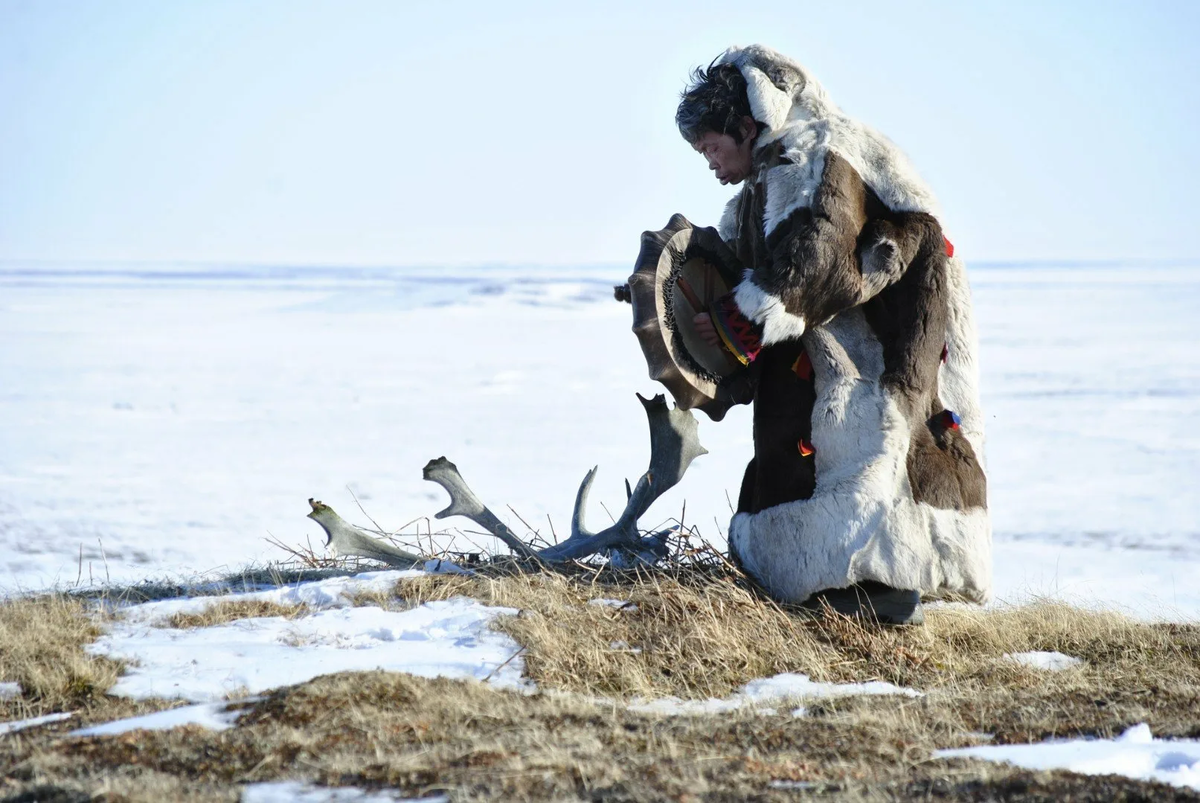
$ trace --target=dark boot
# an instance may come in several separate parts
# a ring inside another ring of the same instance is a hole
[[[803,603],[803,607],[819,610],[825,603],[835,611],[844,615],[872,620],[889,625],[919,625],[925,622],[918,591],[897,589],[872,581],[865,581],[851,587],[818,592]]]

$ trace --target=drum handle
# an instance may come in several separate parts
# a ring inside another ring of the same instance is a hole
[[[677,280],[677,286],[683,293],[686,299],[697,313],[706,312],[707,308],[701,301],[699,297],[684,278],[681,275]]]

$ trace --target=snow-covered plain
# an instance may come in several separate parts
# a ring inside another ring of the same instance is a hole
[[[588,516],[597,524],[624,500],[621,478],[640,475],[649,454],[643,413],[633,393],[655,394],[630,328],[629,307],[611,301],[610,285],[623,281],[628,269],[331,270],[9,265],[0,271],[0,592],[226,571],[282,556],[263,539],[269,534],[291,544],[320,543],[322,532],[305,517],[311,495],[363,524],[348,487],[382,526],[426,530],[428,517],[446,505],[442,490],[420,478],[426,460],[444,454],[456,462],[478,494],[520,532],[522,526],[507,505],[544,533],[566,529],[577,483],[594,463],[601,466]],[[1200,302],[1198,266],[976,266],[971,272],[981,333],[997,596],[1013,602],[1040,594],[1121,607],[1140,616],[1200,618],[1200,433],[1200,358],[1191,321]],[[717,425],[702,417],[701,438],[710,451],[643,521],[647,526],[681,515],[719,544],[751,445],[749,411],[740,407]]]

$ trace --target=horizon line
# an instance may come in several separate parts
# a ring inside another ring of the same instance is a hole
[[[630,267],[634,262],[503,262],[451,263],[309,263],[286,261],[155,259],[54,259],[0,258],[0,267],[21,266],[48,268],[73,266],[103,268],[147,269],[160,268],[280,270],[303,271],[419,271],[442,270],[546,270],[559,269],[582,270],[607,270]],[[1003,258],[966,260],[968,267],[974,266],[994,268],[1007,267],[1118,267],[1122,266],[1183,267],[1200,264],[1200,256],[1188,257],[1115,257],[1093,258]]]

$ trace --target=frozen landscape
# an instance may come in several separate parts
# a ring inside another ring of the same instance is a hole
[[[320,549],[324,533],[306,517],[308,496],[321,498],[354,522],[373,520],[414,537],[469,522],[430,520],[447,500],[419,474],[427,459],[444,454],[456,462],[476,491],[520,533],[527,522],[544,536],[564,532],[577,483],[594,463],[601,469],[589,515],[622,505],[622,478],[640,475],[649,454],[644,415],[633,394],[656,394],[629,326],[631,310],[610,297],[626,271],[613,269],[346,270],[7,265],[0,277],[0,594],[156,579],[201,580],[288,557],[265,539]],[[1200,498],[1191,491],[1200,467],[1200,439],[1191,429],[1200,411],[1200,364],[1190,331],[1191,312],[1200,302],[1200,268],[1189,265],[995,265],[971,271],[980,330],[998,604],[1051,596],[1153,619],[1200,619]],[[380,668],[428,677],[470,678],[531,693],[517,642],[489,627],[494,617],[516,612],[460,597],[400,611],[351,605],[355,594],[386,589],[411,572],[382,572],[218,598],[166,600],[129,607],[88,652],[133,663],[109,693],[120,697],[183,699],[192,705],[73,730],[73,738],[195,725],[218,732],[236,726],[242,707],[270,692],[326,673]],[[1200,789],[1200,744],[1156,738],[1144,723],[1117,738],[969,748],[938,752],[1083,773],[1110,772]],[[749,410],[739,407],[720,424],[701,419],[701,438],[710,451],[642,522],[647,525],[680,517],[719,545],[751,444]],[[789,673],[752,680],[727,699],[631,701],[629,709],[669,718],[744,709],[803,717],[810,701],[831,696],[877,694],[919,697],[923,692],[886,683],[830,684]],[[210,627],[165,627],[169,617],[240,599],[308,608],[300,618],[252,617]],[[283,783],[245,785],[241,799],[386,800],[396,796]],[[1043,672],[1072,671],[1081,660],[1058,652],[1025,652],[1005,658]],[[465,550],[499,549],[470,529],[438,544]],[[68,712],[3,723],[0,735],[50,725]]]
[[[1200,3],[811,4],[741,3],[729,14],[681,2],[580,4],[273,0],[254,3],[0,2],[0,736],[0,800],[387,803],[493,800],[1143,800],[1200,801],[1200,386],[1200,257],[1195,246],[1198,93],[1181,76],[1200,74]],[[597,466],[585,525],[600,531],[625,504],[625,480],[642,476],[651,450],[640,395],[656,396],[625,305],[612,297],[631,272],[641,233],[676,211],[713,224],[743,177],[762,184],[763,234],[785,231],[774,172],[816,213],[829,153],[839,153],[891,210],[931,212],[968,267],[978,331],[994,582],[988,607],[930,601],[923,627],[896,627],[777,605],[719,556],[753,444],[749,406],[716,423],[697,413],[705,454],[637,522],[647,531],[677,526],[711,546],[696,564],[637,574],[471,562],[507,549],[466,518],[434,519],[450,500],[421,470],[441,455],[519,538],[565,538],[580,481]],[[303,560],[328,555],[313,499],[421,554],[400,566]],[[681,103],[700,69],[731,46],[757,42],[801,61],[802,69],[766,54],[733,104]],[[910,167],[852,121],[876,127],[912,160]]]
[[[633,395],[661,391],[648,377],[630,325],[630,307],[613,302],[610,288],[628,275],[625,268],[400,270],[5,264],[0,269],[0,576],[3,593],[93,583],[210,575],[287,557],[264,539],[320,547],[324,533],[305,517],[310,495],[334,506],[346,519],[367,524],[354,499],[384,528],[413,533],[465,525],[461,549],[497,549],[465,521],[429,521],[447,500],[419,471],[429,458],[444,455],[455,461],[478,494],[521,533],[519,516],[544,535],[565,530],[577,484],[591,465],[600,466],[589,514],[596,520],[623,500],[622,478],[639,476],[649,455],[644,416]],[[1191,321],[1200,299],[1200,266],[1176,265],[989,265],[970,268],[981,339],[997,598],[1007,602],[1043,595],[1115,607],[1145,618],[1200,618],[1200,434],[1200,362]],[[750,447],[749,409],[737,408],[720,424],[701,416],[700,437],[709,451],[643,521],[644,526],[680,517],[720,544]]]

